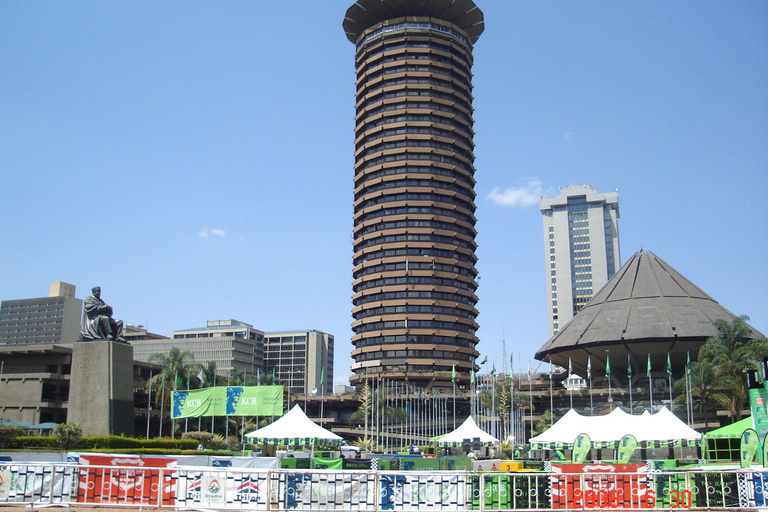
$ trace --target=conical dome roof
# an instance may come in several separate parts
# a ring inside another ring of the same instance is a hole
[[[719,335],[713,323],[717,318],[730,322],[736,317],[672,267],[652,253],[641,250],[633,255],[612,278],[575,317],[541,347],[535,357],[543,361],[550,361],[563,366],[567,365],[569,356],[575,367],[585,371],[588,356],[592,356],[593,374],[605,366],[606,356],[610,355],[612,368],[626,370],[628,353],[636,373],[645,370],[647,357],[650,353],[653,368],[666,368],[666,354],[669,353],[674,367],[684,366],[689,351],[693,360],[708,337]],[[760,333],[752,329],[754,337],[762,337]]]

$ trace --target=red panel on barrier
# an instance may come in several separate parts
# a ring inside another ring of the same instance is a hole
[[[176,461],[172,459],[158,458],[145,458],[125,456],[80,455],[79,464],[85,466],[111,466],[102,468],[85,468],[80,472],[77,501],[81,503],[144,504],[159,504],[162,496],[162,505],[175,505],[176,479],[175,471]],[[162,488],[160,483],[161,469],[167,469],[162,472]]]
[[[652,490],[648,488],[645,464],[563,464],[553,466],[552,485],[552,508],[569,510],[588,509],[606,510],[619,508],[632,509],[643,509],[652,508],[656,505]]]

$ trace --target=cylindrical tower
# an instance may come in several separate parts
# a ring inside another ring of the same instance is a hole
[[[419,387],[451,386],[454,374],[457,383],[466,383],[475,364],[477,337],[475,229],[472,81],[472,48],[483,30],[483,14],[471,0],[360,0],[347,11],[343,25],[349,40],[356,44],[356,106],[354,195],[353,346],[352,384],[361,385],[369,375],[408,381]]]

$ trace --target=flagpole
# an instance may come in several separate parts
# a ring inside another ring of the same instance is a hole
[[[517,440],[515,429],[514,389],[514,358],[513,353],[510,357],[510,412],[511,410],[510,419],[510,429],[512,437]]]
[[[159,438],[162,438],[163,423],[164,413],[164,393],[165,389],[164,385],[165,379],[165,374],[163,371],[163,375],[161,383],[161,406],[160,415],[159,434]]]
[[[151,404],[152,390],[151,381],[153,372],[150,368],[150,375],[148,383],[149,385],[148,400],[147,417],[146,439],[149,439],[150,429],[150,425],[151,411],[152,409]]]
[[[594,417],[593,394],[592,379],[591,368],[592,370],[591,363],[591,356],[588,356],[587,375],[589,383],[590,407],[590,415]]]
[[[612,406],[613,402],[612,395],[612,385],[610,373],[610,359],[608,354],[606,354],[606,378],[608,382],[609,392],[608,400],[609,406],[609,411],[613,410]]]
[[[648,354],[647,367],[647,376],[649,381],[650,399],[650,404],[649,411],[652,415],[653,411],[653,393],[652,372],[652,368],[651,363],[650,354]]]
[[[553,386],[553,381],[552,383],[553,375],[553,370],[551,358],[550,357],[549,364],[549,380],[550,402],[550,426],[554,425],[554,415]]]
[[[672,409],[672,402],[673,398],[672,387],[672,379],[671,375],[672,371],[670,357],[669,352],[667,355],[667,366],[668,382],[670,401],[670,412]]]
[[[529,441],[533,436],[533,408],[532,389],[532,385],[531,364],[529,359],[528,370],[529,392],[529,404],[530,410],[529,408],[530,424],[530,434]]]
[[[630,414],[633,414],[633,410],[632,389],[632,377],[631,358],[629,353],[627,357],[628,359],[628,364],[627,368],[628,376],[629,397],[630,403]]]
[[[573,409],[573,386],[569,385],[569,386],[570,408]],[[570,356],[569,359],[568,374],[567,378],[570,378],[572,374],[572,360]]]

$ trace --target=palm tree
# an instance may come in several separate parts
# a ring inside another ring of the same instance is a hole
[[[693,401],[693,406],[695,410],[701,413],[711,409],[717,404],[721,404],[730,396],[722,391],[726,387],[726,382],[721,378],[716,377],[714,364],[711,360],[703,358],[692,363],[690,369],[690,394]],[[674,400],[675,403],[681,404],[687,401],[687,388],[685,379],[679,379],[674,384],[673,389],[680,393]]]
[[[206,365],[202,367],[203,381],[201,387],[210,387],[214,386],[216,379],[216,369],[217,369],[215,361],[208,361]]]
[[[154,376],[149,380],[148,384],[155,392],[156,405],[158,406],[162,397],[165,396],[166,402],[170,403],[170,392],[178,388],[183,389],[188,381],[191,385],[193,382],[190,377],[199,371],[200,366],[193,362],[194,356],[192,352],[188,351],[183,351],[176,347],[172,347],[167,354],[158,353],[152,354],[149,358],[149,362],[160,364],[163,367],[161,373]],[[161,392],[164,388],[165,392]]]
[[[768,356],[768,341],[764,338],[753,338],[751,328],[745,323],[750,319],[746,316],[742,316],[733,319],[730,323],[719,318],[713,322],[719,332],[718,336],[710,337],[699,352],[699,359],[711,362],[713,366],[717,384],[725,395],[717,397],[715,401],[720,405],[728,409],[733,420],[740,420],[742,411],[749,399],[746,371],[756,369],[762,358]]]

